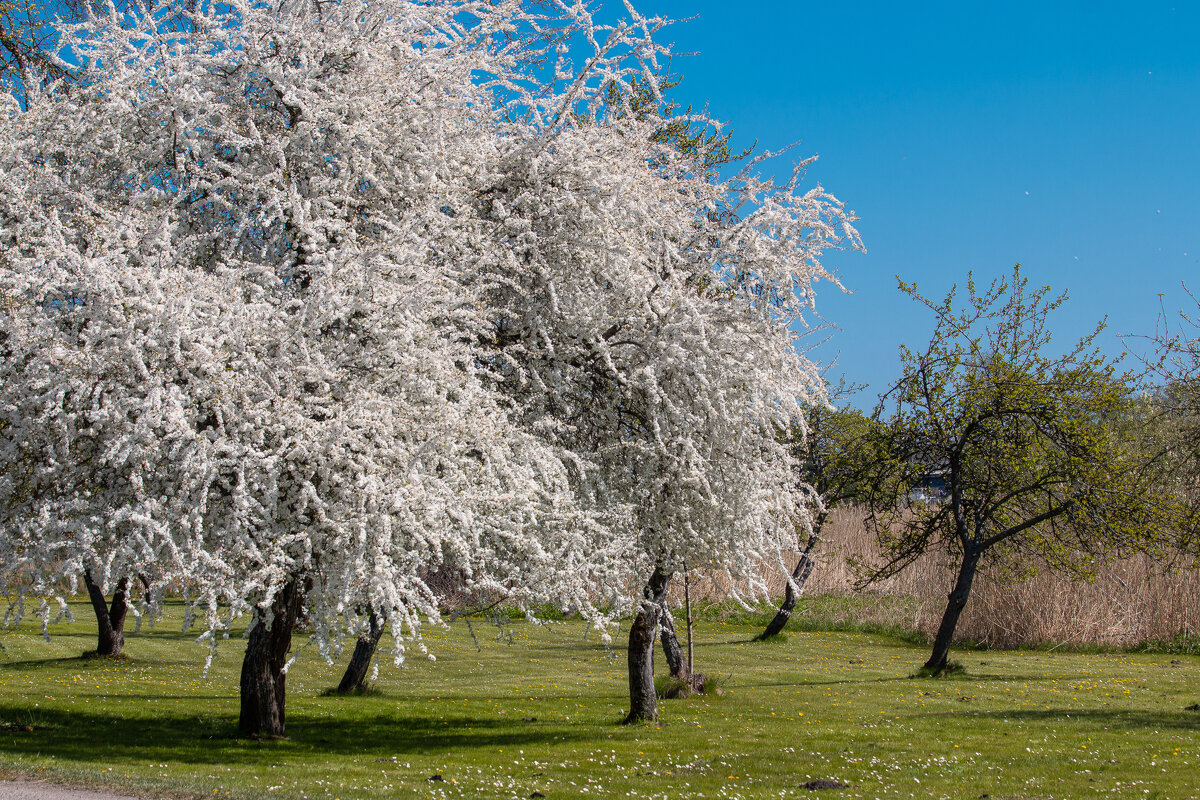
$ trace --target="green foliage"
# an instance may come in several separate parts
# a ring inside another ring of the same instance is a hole
[[[70,77],[68,70],[54,56],[57,38],[49,24],[57,14],[69,20],[79,18],[84,12],[86,5],[82,0],[67,0],[54,4],[40,4],[32,0],[0,0],[0,87],[12,87],[17,98],[23,103],[27,96],[26,87],[37,81],[51,81]]]
[[[1173,335],[1163,334],[1158,340],[1158,358],[1151,370],[1163,383],[1144,397],[1139,416],[1133,422],[1149,449],[1156,453],[1160,486],[1181,496],[1187,508],[1187,517],[1179,526],[1174,544],[1200,558],[1200,318],[1183,311],[1178,331]]]
[[[869,494],[876,463],[879,457],[880,427],[878,420],[844,403],[851,389],[842,385],[828,388],[833,405],[814,405],[806,409],[803,428],[794,428],[789,435],[800,469],[799,479],[813,490],[826,508],[865,497]]]
[[[631,116],[641,121],[660,118],[665,122],[652,135],[652,141],[672,147],[677,152],[696,159],[700,169],[706,174],[744,158],[750,154],[752,147],[737,154],[730,146],[731,133],[723,133],[706,123],[697,123],[693,118],[692,107],[683,108],[678,104],[666,99],[664,94],[679,85],[681,79],[665,79],[658,82],[657,93],[647,81],[632,81],[632,90],[624,93],[616,83],[607,86],[606,103],[609,112],[619,118]]]
[[[881,436],[880,457],[868,499],[869,519],[883,553],[882,563],[861,566],[864,583],[893,575],[930,550],[956,555],[960,564],[926,667],[943,672],[954,634],[980,564],[1000,561],[1011,575],[1026,574],[1037,561],[1085,578],[1099,560],[1124,549],[1161,547],[1163,532],[1176,531],[1186,516],[1186,503],[1161,480],[1158,458],[1145,451],[1145,439],[1124,423],[1135,404],[1131,376],[1094,344],[1104,324],[1056,356],[1048,318],[1067,300],[1065,294],[1051,296],[1049,287],[1031,287],[1017,264],[1011,277],[980,290],[970,275],[962,302],[954,289],[940,302],[922,296],[914,285],[900,281],[900,289],[929,308],[937,317],[931,341],[922,352],[901,347],[902,377],[881,400],[878,417],[891,405]],[[922,496],[911,491],[932,475],[945,483],[945,497]]]
[[[1048,317],[1066,301],[1066,295],[1051,295],[1048,287],[1031,287],[1017,264],[1008,280],[996,282],[982,291],[970,277],[963,303],[954,290],[941,302],[923,297],[914,285],[900,281],[900,289],[933,311],[937,323],[925,350],[901,349],[902,377],[881,402],[880,415],[890,403],[879,467],[874,480],[871,522],[888,557],[866,573],[868,581],[891,575],[931,549],[1009,557],[1021,564],[1033,558],[1084,576],[1097,558],[1118,549],[1143,545],[1179,520],[1179,499],[1153,482],[1151,460],[1128,429],[1113,422],[1127,416],[1134,402],[1130,376],[1094,344],[1104,325],[1055,356]],[[948,493],[943,503],[914,500],[908,491],[930,472],[944,475]]]

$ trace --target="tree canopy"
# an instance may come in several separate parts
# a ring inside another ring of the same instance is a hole
[[[762,558],[796,547],[792,457],[774,435],[823,392],[815,366],[796,353],[793,326],[811,306],[823,249],[859,242],[849,213],[825,190],[760,179],[750,169],[722,180],[705,160],[719,144],[683,146],[636,103],[661,102],[659,20],[637,15],[608,25],[580,2],[314,2],[197,4],[183,1],[100,13],[62,31],[62,42],[80,61],[75,91],[29,83],[27,101],[0,120],[0,294],[3,298],[0,578],[7,590],[45,596],[84,568],[109,592],[136,574],[186,590],[212,635],[245,613],[253,620],[243,672],[243,733],[282,734],[284,668],[293,624],[303,609],[321,649],[335,654],[345,632],[366,633],[376,615],[395,621],[397,656],[438,604],[425,576],[438,569],[522,603],[549,600],[599,618],[643,605],[623,587],[668,575],[686,560],[753,579]]]
[[[884,399],[885,445],[875,481],[871,520],[887,558],[869,572],[870,579],[891,575],[930,550],[951,552],[961,563],[926,669],[944,671],[955,626],[969,595],[976,571],[985,557],[1014,559],[1025,565],[1043,560],[1057,567],[1086,572],[1092,557],[1137,544],[1172,522],[1178,507],[1173,496],[1156,491],[1150,479],[1149,459],[1126,429],[1113,423],[1131,403],[1130,378],[1095,346],[1095,332],[1062,351],[1053,344],[1049,317],[1067,298],[1031,284],[1017,265],[1009,278],[981,289],[969,278],[961,303],[955,290],[939,301],[923,297],[914,285],[901,283],[901,289],[934,312],[936,320],[930,343],[923,350],[901,349],[902,376]],[[931,499],[911,491],[933,473],[945,479],[945,498]]]

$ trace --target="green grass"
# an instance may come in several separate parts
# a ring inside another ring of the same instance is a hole
[[[1177,655],[1200,655],[1200,637],[1185,635],[1179,635],[1174,638],[1147,642],[1133,649],[1138,652],[1159,653]]]
[[[956,661],[950,661],[941,667],[936,667],[923,666],[913,673],[913,678],[932,678],[939,679],[943,678],[966,677],[966,666]]]
[[[886,636],[916,645],[926,645],[927,637],[922,633],[896,623],[882,623],[876,619],[913,619],[921,602],[914,598],[895,595],[878,595],[861,593],[848,595],[835,594],[803,595],[798,598],[786,631],[825,632],[852,632]],[[762,603],[748,610],[723,604],[702,604],[697,613],[698,618],[742,624],[763,629],[778,612],[778,601]]]
[[[658,675],[655,679],[656,696],[660,699],[666,699],[670,700],[683,699],[696,695],[718,696],[724,693],[724,680],[718,676],[697,672],[688,677],[676,677],[669,675]]]
[[[426,636],[436,663],[413,653],[403,671],[384,665],[369,697],[322,697],[341,675],[304,644],[289,677],[288,740],[240,741],[235,735],[241,639],[224,640],[212,672],[202,675],[204,649],[168,626],[129,637],[126,660],[81,659],[80,654],[94,645],[86,606],[77,607],[78,623],[59,627],[47,644],[30,625],[4,635],[0,664],[0,770],[68,782],[190,797],[357,798],[556,798],[814,797],[802,784],[828,778],[851,787],[821,791],[823,797],[1195,798],[1200,754],[1200,713],[1183,710],[1200,698],[1200,658],[1185,655],[954,651],[966,671],[949,679],[909,678],[928,656],[924,649],[878,634],[789,631],[788,641],[766,646],[749,642],[758,626],[705,619],[697,627],[697,669],[722,679],[724,694],[661,702],[661,724],[623,728],[618,723],[627,707],[623,648],[606,648],[574,620],[538,627],[519,621],[507,626],[514,643],[496,639],[496,627],[476,621],[479,650],[462,622]]]

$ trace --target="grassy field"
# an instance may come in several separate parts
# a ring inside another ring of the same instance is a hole
[[[1184,709],[1200,699],[1200,656],[1072,654],[1019,651],[958,653],[967,673],[942,680],[909,679],[926,655],[923,649],[887,636],[828,632],[792,633],[785,643],[754,644],[750,625],[707,621],[698,628],[697,668],[725,677],[724,695],[662,702],[660,725],[626,728],[617,724],[627,706],[623,648],[607,649],[575,621],[538,627],[515,622],[499,641],[496,627],[477,621],[478,647],[462,621],[426,636],[436,662],[414,656],[404,670],[382,667],[375,695],[355,698],[322,697],[341,672],[304,647],[289,677],[288,740],[259,742],[234,738],[241,639],[225,642],[210,674],[202,675],[204,649],[167,626],[129,638],[126,661],[83,660],[78,655],[93,645],[87,608],[77,607],[78,623],[58,627],[47,644],[32,627],[5,633],[0,658],[0,771],[80,784],[184,797],[368,798],[693,797],[1200,798],[1200,713]],[[802,785],[814,779],[837,780],[848,788],[811,792]]]

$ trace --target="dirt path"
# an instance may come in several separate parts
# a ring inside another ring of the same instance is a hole
[[[38,781],[18,780],[0,780],[0,800],[134,800],[133,795],[121,795],[82,789],[74,789],[62,787]]]

